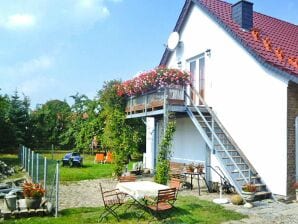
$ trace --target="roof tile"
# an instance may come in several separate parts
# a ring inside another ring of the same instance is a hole
[[[236,23],[232,19],[231,13],[232,11],[232,4],[219,0],[196,0],[195,2],[211,15],[234,36],[247,48],[253,51],[255,54],[266,62],[274,66],[279,69],[284,71],[297,78],[298,78],[298,26],[263,14],[255,12],[253,14],[253,24],[254,30],[259,30],[259,38],[256,39],[252,33],[244,30]],[[289,58],[294,59],[289,64]],[[267,46],[263,42],[267,42]],[[267,38],[267,41],[263,41]],[[270,49],[271,44],[271,51]]]

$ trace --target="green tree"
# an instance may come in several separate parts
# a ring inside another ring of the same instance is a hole
[[[71,108],[70,124],[68,130],[63,136],[65,142],[71,143],[74,145],[75,149],[82,152],[83,151],[90,149],[91,142],[94,136],[98,135],[100,129],[100,125],[98,123],[97,117],[99,112],[98,103],[96,100],[90,100],[86,95],[77,93],[72,96],[74,103]]]
[[[29,128],[30,124],[29,113],[29,107],[30,103],[29,99],[25,96],[21,100],[20,98],[17,91],[15,91],[14,95],[11,96],[9,109],[8,113],[9,123],[12,129],[12,134],[13,140],[14,141],[9,144],[13,147],[16,147],[22,144],[26,144],[26,136],[28,136]]]
[[[33,131],[34,143],[35,147],[40,148],[50,148],[53,143],[56,147],[60,146],[64,147],[62,136],[67,130],[68,126],[68,121],[70,114],[70,106],[65,101],[55,100],[48,101],[39,108],[32,112],[32,118],[34,133]]]
[[[9,148],[11,143],[13,142],[13,135],[11,127],[9,124],[9,119],[8,117],[10,104],[10,100],[8,96],[6,95],[1,95],[0,93],[0,137],[0,147],[1,149],[5,148]]]
[[[114,157],[116,166],[114,171],[117,176],[121,175],[123,169],[125,164],[128,160],[131,154],[139,150],[144,140],[143,138],[145,135],[145,127],[141,120],[137,119],[132,120],[126,119],[125,110],[126,101],[124,97],[119,97],[117,94],[116,85],[120,84],[120,81],[114,80],[105,83],[102,89],[98,94],[101,111],[100,116],[100,122],[103,126],[103,131],[101,137],[102,144],[109,150],[113,152]]]

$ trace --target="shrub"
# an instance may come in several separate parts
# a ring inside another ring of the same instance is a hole
[[[243,198],[239,195],[233,195],[231,198],[231,200],[232,204],[237,205],[242,205],[244,202]]]
[[[245,192],[256,192],[257,188],[255,184],[249,183],[246,184],[242,186],[242,190]]]

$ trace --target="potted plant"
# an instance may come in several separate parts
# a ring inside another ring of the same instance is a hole
[[[201,174],[203,173],[204,169],[204,164],[203,163],[199,163],[196,167],[198,173]]]
[[[247,183],[242,186],[242,195],[244,199],[248,202],[249,202],[253,201],[255,196],[255,192],[257,191],[257,188],[255,184],[251,183]]]
[[[42,185],[38,183],[28,182],[30,181],[25,181],[23,184],[23,194],[26,200],[27,208],[30,209],[36,209],[40,207],[41,202],[42,198],[45,194],[45,190],[42,186]]]
[[[189,163],[191,164],[188,164],[187,168],[187,172],[193,173],[195,168],[194,164],[193,163]]]
[[[295,188],[296,194],[296,201],[298,201],[298,182],[295,182],[293,185],[294,190]]]

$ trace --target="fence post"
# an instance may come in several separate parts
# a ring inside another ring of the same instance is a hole
[[[28,152],[28,164],[27,168],[29,169],[27,171],[29,174],[30,177],[30,171],[31,157],[31,151],[29,147]]]
[[[24,161],[25,161],[24,158],[25,154],[24,153],[25,149],[24,151],[24,146],[22,146],[22,167],[24,168],[25,167],[24,164],[25,166]]]
[[[56,219],[58,217],[59,201],[59,163],[57,160],[56,169],[56,204],[55,215]]]
[[[27,148],[25,148],[24,162],[24,166],[25,165],[24,167],[26,172],[27,170]]]
[[[44,159],[44,188],[46,191],[46,187],[47,173],[47,160],[45,156]]]
[[[39,155],[37,152],[36,157],[36,181],[38,184],[39,180]]]
[[[31,167],[31,175],[33,182],[34,180],[34,151],[32,151],[32,155],[31,153],[32,156]]]

